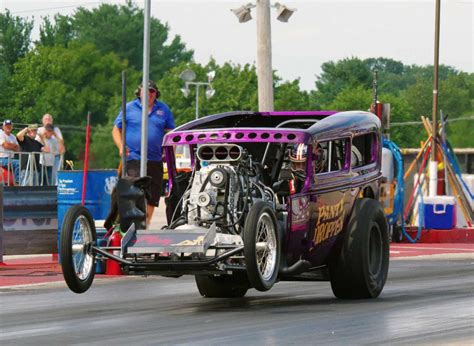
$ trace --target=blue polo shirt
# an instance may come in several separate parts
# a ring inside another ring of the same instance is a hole
[[[171,111],[167,105],[160,101],[156,100],[151,111],[148,116],[148,153],[147,157],[149,161],[162,161],[162,145],[165,129],[173,129],[175,126],[173,117]],[[139,98],[126,104],[126,144],[129,151],[129,155],[126,161],[135,160],[140,160],[141,142],[142,108]],[[120,112],[115,120],[114,124],[117,128],[122,129],[122,112]]]

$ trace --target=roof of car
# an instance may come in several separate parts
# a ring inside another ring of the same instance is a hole
[[[339,137],[343,135],[353,135],[380,129],[380,120],[372,113],[360,111],[339,112],[333,111],[296,111],[274,112],[252,112],[240,111],[223,113],[207,116],[184,124],[167,134],[164,141],[164,145],[205,143],[206,142],[224,142],[228,140],[234,142],[248,141],[263,142],[305,142],[311,137],[315,136],[322,139],[324,138]]]

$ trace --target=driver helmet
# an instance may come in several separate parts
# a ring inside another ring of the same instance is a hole
[[[291,170],[295,178],[302,180],[306,179],[306,170],[307,152],[308,148],[306,144],[295,144],[290,151]]]

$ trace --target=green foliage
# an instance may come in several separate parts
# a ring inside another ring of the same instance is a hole
[[[25,123],[39,122],[43,114],[50,113],[55,117],[55,122],[59,124],[84,125],[88,111],[92,112],[92,124],[104,123],[115,117],[120,106],[121,80],[121,71],[128,67],[114,53],[102,54],[94,45],[73,43],[67,48],[58,46],[50,47],[39,46],[29,53],[15,65],[15,72],[11,82],[12,92],[9,97],[10,103],[5,114]],[[139,73],[130,68],[129,91],[131,95],[138,79]],[[81,148],[76,146],[68,145],[70,138],[66,138],[67,149],[73,158],[77,158]]]
[[[341,60],[337,62],[332,61],[323,63],[321,67],[322,71],[323,71],[316,82],[316,86],[317,90],[313,93],[313,105],[317,108],[325,108],[329,103],[333,101],[340,92],[345,89],[361,86],[364,88],[370,88],[372,83],[372,75],[368,66],[362,60],[353,57]]]
[[[279,83],[275,86],[274,95],[275,100],[274,103],[274,107],[275,111],[294,110],[311,110],[309,98],[309,93],[300,89],[299,79],[296,80],[283,82],[284,83]]]
[[[116,53],[119,57],[128,61],[130,66],[138,70],[142,70],[143,62],[143,10],[138,7],[129,0],[125,5],[116,5],[102,4],[97,8],[91,10],[84,8],[79,8],[71,17],[58,15],[54,17],[54,25],[46,18],[41,28],[39,44],[44,45],[59,45],[66,46],[74,40],[84,43],[92,43],[104,54],[111,52]],[[157,18],[151,18],[150,25],[150,76],[155,79],[160,79],[167,70],[181,62],[188,62],[192,59],[193,51],[187,49],[179,36],[170,38],[168,34],[170,30],[168,24],[162,24]]]
[[[71,17],[58,14],[54,15],[54,22],[51,21],[49,17],[43,18],[43,22],[40,28],[40,38],[37,44],[43,46],[53,46],[58,45],[63,47],[67,47],[72,40],[74,39],[75,35],[72,21]]]
[[[328,104],[328,109],[333,110],[345,111],[350,110],[360,110],[367,111],[368,107],[369,107],[372,100],[372,94],[371,90],[359,85],[353,88],[347,88],[338,93],[334,100]]]
[[[68,159],[76,160],[78,168],[84,155],[86,113],[92,111],[90,168],[116,167],[119,161],[118,152],[111,138],[113,122],[121,108],[121,70],[127,70],[127,101],[133,99],[136,86],[140,83],[143,58],[143,10],[128,0],[125,5],[102,4],[94,9],[79,8],[72,16],[57,15],[42,19],[39,40],[31,47],[32,21],[13,16],[7,11],[0,15],[0,118],[8,117],[23,123],[39,122],[43,113],[52,113],[65,136]],[[391,103],[391,122],[396,123],[419,121],[421,115],[430,116],[432,107],[433,66],[406,65],[390,58],[379,57],[362,60],[355,56],[337,61],[327,61],[322,66],[322,72],[315,82],[316,89],[308,92],[301,89],[299,79],[285,81],[274,71],[274,110],[316,110],[321,109],[344,110],[367,110],[373,100],[373,71],[378,70],[378,93],[380,102]],[[196,86],[190,86],[189,96],[185,98],[181,90],[185,84],[178,76],[188,67],[196,73],[196,82],[207,82],[207,72],[216,71],[212,85],[216,92],[212,98],[205,98],[206,86],[201,86],[199,92],[199,117],[227,111],[258,109],[258,85],[255,65],[238,65],[228,62],[218,65],[214,59],[203,65],[192,62],[193,51],[187,48],[179,36],[169,37],[169,25],[152,17],[151,22],[150,78],[156,80],[162,92],[162,100],[170,106],[178,126],[194,119],[196,106]],[[452,119],[474,115],[474,74],[460,72],[451,67],[441,65],[439,71],[439,108]],[[392,127],[391,135],[400,147],[416,146],[427,137],[422,126],[401,125]],[[447,133],[454,146],[473,146],[474,121],[463,120],[447,124]]]
[[[184,87],[184,81],[179,78],[180,73],[188,68],[192,69],[196,74],[195,82],[207,82],[207,73],[211,71],[217,72],[211,86],[217,91],[212,98],[207,99],[205,95],[205,87],[200,87],[199,100],[199,113],[200,117],[207,115],[225,111],[238,110],[253,110],[257,108],[257,79],[254,66],[248,65],[243,66],[226,63],[221,66],[217,65],[213,59],[205,66],[194,64],[181,64],[171,69],[158,84],[162,93],[163,101],[170,105],[174,115],[177,125],[195,119],[196,93],[196,86],[189,86],[190,92],[187,98],[184,96],[180,89]]]
[[[0,66],[8,72],[12,72],[14,63],[24,56],[28,51],[31,41],[30,37],[33,26],[33,22],[20,17],[12,16],[8,10],[4,13],[0,13]]]

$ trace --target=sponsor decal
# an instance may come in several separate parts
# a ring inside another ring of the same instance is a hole
[[[343,228],[344,218],[344,201],[342,198],[339,202],[333,205],[329,205],[323,206],[318,209],[318,218],[314,234],[313,242],[314,246],[318,245],[332,237],[336,236],[341,232]]]
[[[291,204],[292,216],[291,220],[292,224],[291,231],[305,230],[310,218],[310,200],[308,196],[301,196],[303,197],[293,198]]]
[[[78,188],[73,186],[73,180],[69,179],[59,179],[57,189],[58,194],[61,195],[73,195],[78,194],[79,190]]]
[[[58,227],[56,218],[5,218],[3,221],[4,231],[19,231],[42,230],[57,230]]]
[[[107,178],[106,177],[105,182],[104,191],[109,195],[111,195],[113,190],[116,185],[118,181],[118,177],[112,176]]]
[[[156,114],[159,116],[164,116],[165,112],[164,114],[164,111],[159,109],[159,110],[156,111]]]

